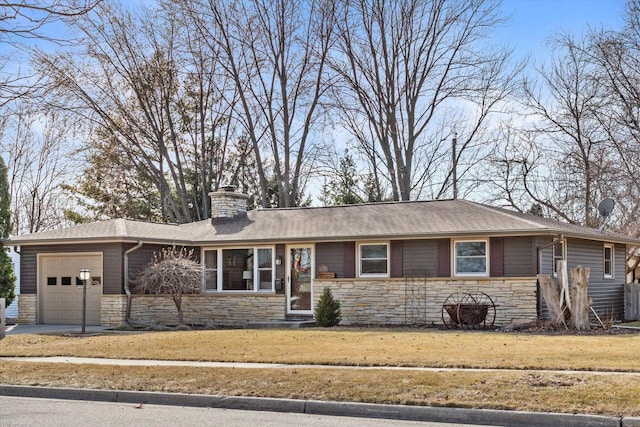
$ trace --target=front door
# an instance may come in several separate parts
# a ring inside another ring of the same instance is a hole
[[[287,246],[288,259],[287,262],[287,314],[298,314],[307,315],[312,314],[312,289],[313,267],[313,250],[312,246],[303,245]]]

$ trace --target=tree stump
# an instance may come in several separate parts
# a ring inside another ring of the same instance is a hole
[[[558,326],[556,325],[564,324],[564,315],[560,300],[560,295],[557,287],[551,275],[538,274],[537,277],[542,295],[546,303],[552,324]]]
[[[589,320],[589,314],[590,304],[588,294],[588,283],[590,272],[590,268],[584,268],[580,266],[571,269],[571,277],[572,287],[571,291],[572,295],[571,316],[571,326],[578,330],[586,330],[590,329]]]

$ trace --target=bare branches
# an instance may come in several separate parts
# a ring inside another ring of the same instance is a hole
[[[220,51],[220,64],[235,83],[234,98],[227,98],[251,143],[256,160],[262,206],[270,206],[268,183],[274,181],[277,187],[277,206],[294,206],[300,202],[306,177],[313,166],[313,152],[320,144],[313,134],[321,115],[320,102],[329,86],[324,71],[332,36],[333,2],[321,0],[302,3],[289,0],[268,1],[232,2],[210,0],[207,7],[201,8],[198,2],[189,2],[188,12],[193,25],[210,45],[212,50]]]
[[[432,185],[438,171],[450,180],[452,170],[442,171],[445,166],[441,160],[448,147],[441,143],[455,132],[467,134],[460,146],[458,161],[471,151],[491,113],[502,109],[501,103],[512,90],[518,67],[507,73],[509,51],[501,48],[484,51],[478,43],[488,35],[487,30],[502,22],[495,3],[488,1],[456,1],[440,0],[429,2],[408,0],[389,3],[363,1],[347,2],[338,23],[340,37],[331,62],[332,70],[341,78],[335,101],[345,116],[349,117],[348,130],[357,136],[366,122],[369,133],[364,137],[357,138],[376,145],[375,155],[368,156],[388,180],[394,200],[407,200],[421,195],[423,187]],[[461,111],[458,122],[444,121],[456,110]],[[468,163],[475,162],[477,151]]]
[[[29,39],[42,38],[52,41],[61,41],[57,38],[45,35],[41,31],[43,27],[63,18],[70,18],[85,15],[103,0],[16,0],[11,2],[7,1],[0,3],[0,45],[17,41],[12,36]]]
[[[174,247],[162,249],[159,253],[154,253],[153,261],[143,270],[133,282],[132,290],[136,293],[143,294],[165,294],[170,295],[178,311],[179,323],[183,325],[182,300],[182,295],[200,293],[202,289],[202,270],[199,264],[192,259],[193,251],[185,248],[179,249]]]

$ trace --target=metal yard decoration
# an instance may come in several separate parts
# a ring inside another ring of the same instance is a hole
[[[468,328],[472,329],[479,328],[492,328],[496,317],[496,306],[493,300],[486,294],[482,292],[476,292],[470,293],[458,292],[450,295],[443,304],[441,313],[444,326],[451,327]]]

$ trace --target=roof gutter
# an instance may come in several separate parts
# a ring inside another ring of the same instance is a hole
[[[124,256],[124,287],[127,298],[126,313],[125,320],[128,324],[130,321],[130,317],[132,294],[129,285],[129,260],[128,256],[133,252],[139,249],[143,245],[143,241],[139,239],[137,245],[125,251]]]

